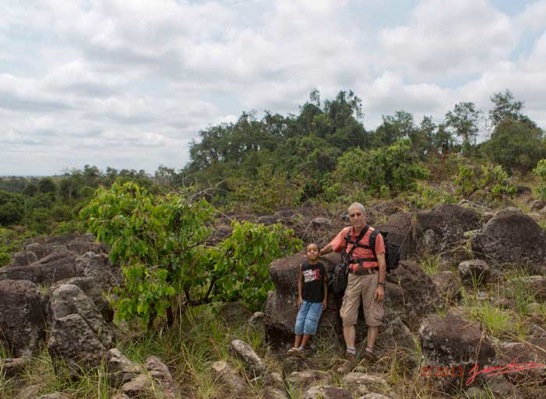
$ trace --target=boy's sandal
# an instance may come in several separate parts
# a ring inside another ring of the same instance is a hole
[[[303,350],[298,348],[291,348],[288,350],[288,354],[290,355],[303,356]]]

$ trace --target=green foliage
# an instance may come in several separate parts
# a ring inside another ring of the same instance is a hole
[[[215,291],[220,294],[218,299],[229,301],[240,300],[253,310],[258,310],[264,302],[269,291],[273,290],[273,285],[269,277],[269,264],[276,259],[301,250],[302,246],[302,241],[293,237],[293,231],[285,229],[282,225],[276,224],[271,226],[257,225],[247,222],[233,222],[233,234],[223,241],[214,252],[214,276],[216,280]]]
[[[535,174],[539,179],[538,194],[540,199],[544,201],[546,201],[546,159],[541,159],[537,164],[536,168],[533,170],[533,174]]]
[[[461,198],[470,198],[474,193],[479,192],[481,200],[492,201],[508,197],[512,197],[516,192],[516,188],[507,174],[500,165],[493,165],[489,164],[479,167],[469,164],[461,164],[459,167],[459,174],[455,176],[454,181],[457,187],[457,193]]]
[[[350,150],[340,157],[338,161],[338,166],[334,174],[334,179],[345,185],[354,191],[364,191],[381,196],[381,194],[385,195],[396,194],[412,188],[418,179],[422,179],[427,176],[427,172],[418,162],[414,154],[410,152],[410,143],[407,139],[398,142],[389,147],[372,150],[365,152],[358,148]]]
[[[495,128],[490,140],[486,141],[480,146],[480,150],[485,154],[490,161],[502,165],[505,169],[511,173],[516,172],[526,173],[533,169],[540,159],[546,158],[546,147],[543,140],[543,134],[541,130],[535,126],[531,126],[527,123],[511,119],[504,119]]]
[[[445,187],[432,185],[424,181],[420,181],[416,183],[415,189],[408,194],[409,203],[415,208],[420,209],[430,209],[438,205],[447,204],[454,204],[456,201],[454,194]]]
[[[8,192],[0,190],[0,226],[6,226],[10,225],[15,224],[21,221],[24,215],[23,211],[23,207],[24,201],[21,195]]]
[[[212,233],[211,221],[216,210],[203,199],[195,201],[181,194],[155,195],[133,183],[115,183],[109,190],[99,189],[94,199],[80,213],[97,239],[110,245],[110,257],[113,263],[121,264],[125,278],[125,285],[117,290],[115,299],[116,317],[123,319],[139,318],[144,326],[170,315],[175,315],[180,307],[201,304],[212,300],[241,299],[256,309],[260,306],[271,286],[268,278],[268,265],[272,260],[301,248],[301,241],[292,238],[292,232],[277,225],[268,227],[247,223],[234,225],[234,234],[215,248],[206,244]]]
[[[21,233],[8,228],[0,227],[0,267],[10,263],[12,258],[12,254],[22,249],[22,245],[24,240],[28,238],[28,234],[21,234]]]
[[[482,175],[480,182],[480,186],[488,192],[490,193],[491,199],[499,199],[503,197],[511,197],[516,193],[517,189],[507,174],[500,165],[493,165],[489,164],[481,167]]]
[[[473,306],[470,306],[465,309],[469,314],[471,318],[481,322],[488,333],[497,338],[505,338],[509,334],[513,334],[516,332],[513,314],[507,310],[501,309],[493,305],[489,302],[486,301],[481,303],[477,303]]]
[[[261,213],[265,213],[274,211],[280,207],[296,205],[300,198],[302,193],[302,184],[298,180],[289,178],[287,172],[279,171],[274,171],[272,165],[266,164],[258,168],[258,174],[256,178],[234,178],[230,179],[229,186],[234,190],[233,197],[237,202],[247,209]]]
[[[117,293],[116,307],[120,318],[128,318],[139,317],[146,325],[157,317],[163,317],[173,305],[173,297],[184,293],[187,300],[191,300],[193,293],[200,294],[205,281],[204,272],[206,261],[203,255],[204,242],[210,235],[211,229],[210,224],[214,211],[204,200],[192,202],[180,195],[155,196],[147,190],[133,183],[115,183],[110,190],[99,189],[94,199],[81,212],[81,217],[86,220],[89,230],[96,235],[97,239],[108,244],[111,248],[109,255],[113,263],[120,262],[127,283]]]
[[[536,124],[525,115],[522,112],[524,107],[524,103],[515,99],[511,91],[505,89],[504,93],[500,92],[496,93],[490,98],[494,105],[493,109],[489,113],[489,117],[493,126],[497,126],[504,121],[509,120],[522,122],[531,128],[536,128]]]
[[[456,104],[453,111],[449,111],[446,115],[446,126],[453,129],[456,135],[462,137],[463,147],[463,152],[467,155],[474,142],[479,130],[478,127],[478,122],[482,111],[477,110],[474,103],[470,102],[462,102],[457,104]]]

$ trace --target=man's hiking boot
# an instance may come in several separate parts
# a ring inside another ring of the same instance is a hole
[[[344,363],[340,366],[338,367],[337,372],[340,374],[346,374],[353,370],[357,363],[356,354],[346,353]]]
[[[378,359],[378,357],[374,352],[367,349],[363,351],[362,355],[368,362],[375,363]]]

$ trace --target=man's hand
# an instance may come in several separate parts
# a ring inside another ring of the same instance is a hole
[[[378,285],[376,289],[375,296],[375,300],[377,300],[379,302],[383,301],[385,297],[384,286],[382,285]]]
[[[327,307],[327,300],[325,300],[327,299],[323,300],[322,304],[322,308],[324,311]]]
[[[300,308],[303,302],[303,300],[300,296],[300,298],[298,298],[298,303],[297,301],[298,305],[298,308]]]

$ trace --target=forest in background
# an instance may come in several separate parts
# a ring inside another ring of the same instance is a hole
[[[366,130],[363,123],[362,100],[351,91],[340,91],[334,100],[322,100],[318,91],[314,90],[297,115],[284,115],[268,112],[259,120],[254,112],[243,112],[236,122],[210,126],[199,133],[200,139],[190,144],[190,162],[180,171],[161,166],[152,176],[143,171],[107,168],[106,172],[88,164],[81,170],[70,170],[59,176],[37,178],[9,177],[0,179],[0,265],[7,264],[11,255],[27,237],[43,234],[61,234],[86,229],[78,213],[92,200],[98,187],[110,188],[115,182],[133,182],[157,195],[178,192],[191,193],[191,199],[203,198],[224,212],[236,211],[263,214],[285,207],[297,206],[310,201],[319,204],[336,204],[357,200],[364,202],[399,198],[412,208],[425,208],[444,203],[455,203],[463,198],[483,203],[499,202],[508,199],[516,193],[516,181],[526,181],[535,192],[537,199],[546,200],[546,138],[543,130],[525,114],[523,102],[517,100],[509,90],[491,95],[491,107],[488,111],[479,110],[472,102],[460,102],[446,113],[443,121],[436,123],[428,116],[417,122],[411,113],[401,110],[383,117],[383,123],[372,131]]]

